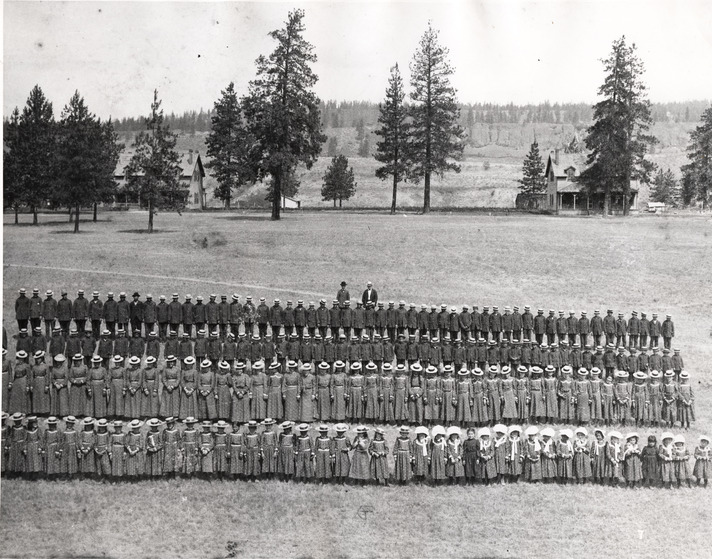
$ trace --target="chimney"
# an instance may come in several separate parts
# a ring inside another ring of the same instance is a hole
[[[191,149],[189,149],[188,154],[188,164],[193,164],[193,150]],[[557,151],[557,163],[558,161],[558,149]]]
[[[559,148],[556,148],[555,151],[555,156],[554,161],[556,165],[559,165],[559,152],[560,152]]]

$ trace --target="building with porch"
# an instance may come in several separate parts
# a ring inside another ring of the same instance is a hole
[[[186,209],[197,210],[205,209],[207,198],[204,182],[206,175],[199,152],[191,149],[186,152],[181,152],[179,164],[181,169],[180,180],[188,186],[188,193],[186,201]],[[134,153],[133,151],[125,151],[120,154],[114,174],[114,178],[118,185],[117,193],[114,206],[143,207],[143,204],[140,200],[140,194],[126,190],[128,177],[126,169]]]
[[[546,197],[544,206],[547,210],[558,213],[586,215],[598,213],[603,213],[605,193],[603,188],[593,190],[580,183],[579,178],[582,171],[587,167],[585,154],[566,154],[557,149],[548,156],[545,172],[547,182]],[[619,214],[623,212],[623,190],[611,192],[611,201],[610,214]],[[630,213],[638,213],[638,201],[639,185],[637,181],[631,181],[629,204]]]

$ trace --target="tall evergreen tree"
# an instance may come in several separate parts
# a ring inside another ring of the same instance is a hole
[[[19,136],[19,128],[20,114],[19,110],[16,106],[11,115],[4,128],[4,138],[5,150],[3,150],[3,208],[13,208],[15,217],[14,220],[15,224],[19,223],[18,215],[20,206],[22,205],[25,199],[25,194],[23,190],[24,184],[22,173]]]
[[[254,162],[254,173],[259,178],[271,176],[273,189],[272,220],[280,219],[282,184],[300,162],[309,169],[317,159],[326,138],[322,133],[320,111],[320,100],[312,90],[318,79],[311,67],[317,60],[313,46],[304,39],[304,10],[298,9],[289,13],[285,27],[271,32],[270,36],[277,41],[277,46],[269,57],[261,56],[257,59],[257,77],[250,83],[248,96],[242,101],[248,129],[256,140],[256,151],[261,156]]]
[[[523,178],[518,180],[522,192],[528,194],[537,194],[545,191],[547,184],[546,179],[544,175],[545,167],[539,151],[538,143],[535,140],[531,145],[530,150],[525,159],[522,170],[523,174]]]
[[[695,197],[702,203],[704,209],[709,205],[712,194],[712,107],[705,109],[701,117],[701,123],[690,134],[690,139],[687,149],[687,157],[690,162],[682,167],[683,177],[683,198],[688,198],[690,203]]]
[[[652,182],[652,189],[650,195],[652,201],[664,203],[670,207],[678,206],[677,186],[677,182],[672,172],[669,167],[664,173],[662,169],[659,169]]]
[[[454,161],[460,157],[464,148],[464,131],[458,124],[460,112],[456,99],[456,90],[450,85],[450,76],[455,72],[447,60],[448,50],[439,44],[438,34],[429,23],[410,66],[412,91],[410,95],[413,102],[409,109],[411,120],[411,129],[409,141],[409,177],[416,182],[424,178],[424,192],[423,213],[430,212],[430,203],[431,177],[433,173],[443,177],[445,172],[450,170],[460,173],[460,166]]]
[[[181,171],[179,154],[175,150],[176,136],[164,122],[164,115],[158,95],[155,89],[150,115],[144,119],[147,130],[139,133],[133,146],[136,150],[130,161],[127,170],[129,187],[138,193],[142,201],[146,203],[149,215],[148,232],[153,233],[154,215],[160,210],[174,210],[180,212],[185,206],[188,189],[180,180]]]
[[[78,233],[81,206],[111,199],[115,191],[114,171],[123,146],[118,144],[110,122],[105,126],[90,112],[79,92],[77,90],[63,110],[59,127],[59,139],[57,153],[57,184],[52,197],[55,204],[66,207],[75,212],[74,233]]]
[[[49,200],[56,182],[56,159],[57,127],[54,119],[52,103],[48,101],[39,85],[35,85],[30,93],[25,106],[17,121],[17,127],[15,131],[14,146],[16,157],[12,163],[15,167],[17,175],[15,184],[17,191],[16,202],[29,206],[33,214],[33,224],[38,224],[37,208]]]
[[[333,200],[336,208],[336,201],[339,200],[339,207],[342,207],[342,201],[350,199],[354,195],[357,184],[355,181],[353,168],[348,168],[348,159],[343,155],[339,155],[333,158],[323,178],[323,183],[321,191],[322,199],[326,201]]]
[[[395,214],[398,184],[402,181],[406,180],[408,171],[406,154],[409,129],[407,121],[407,111],[404,105],[405,93],[402,78],[397,63],[391,69],[385,101],[379,104],[379,113],[378,121],[381,126],[374,133],[382,139],[376,145],[375,159],[383,165],[375,170],[376,177],[382,180],[392,177],[392,191],[391,214]]]
[[[628,46],[624,36],[613,42],[612,51],[609,57],[603,61],[606,77],[597,93],[604,98],[594,106],[594,124],[589,128],[585,143],[590,152],[587,160],[588,168],[581,173],[581,181],[591,189],[604,188],[604,216],[610,212],[611,191],[622,191],[624,203],[623,210],[625,216],[628,212],[631,179],[649,182],[654,165],[645,159],[648,148],[658,142],[652,135],[646,134],[653,122],[650,103],[646,96],[647,89],[642,79],[644,69],[642,61],[637,57],[635,44]]]
[[[281,196],[290,197],[294,197],[296,196],[301,185],[296,173],[296,169],[291,169],[282,182],[281,187]],[[265,197],[265,201],[273,202],[274,186],[274,178],[269,176],[267,194]]]
[[[206,140],[207,154],[212,159],[206,166],[213,170],[213,174],[218,184],[214,191],[214,196],[224,202],[226,208],[230,209],[233,192],[242,186],[254,181],[255,177],[253,172],[254,166],[249,163],[253,150],[254,141],[246,129],[243,121],[242,110],[232,81],[231,82],[222,93],[222,97],[215,102],[211,130]]]

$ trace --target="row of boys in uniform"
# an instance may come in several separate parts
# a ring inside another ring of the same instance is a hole
[[[353,440],[345,435],[349,427],[342,423],[334,425],[335,435],[330,438],[328,425],[319,425],[313,438],[309,424],[282,423],[277,433],[273,418],[262,421],[260,433],[257,421],[250,421],[245,429],[223,421],[199,423],[194,417],[184,420],[185,429],[177,429],[175,418],[167,418],[165,424],[155,417],[147,422],[148,430],[142,430],[143,422],[134,418],[125,433],[123,421],[64,418],[65,429],[58,430],[59,418],[49,417],[42,433],[36,416],[13,415],[11,419],[4,413],[2,436],[2,472],[30,476],[93,475],[115,479],[176,475],[231,476],[255,480],[260,477],[303,480],[351,480],[360,484],[371,481],[388,484],[390,479],[405,485],[409,480],[458,483],[503,483],[516,481],[574,483],[625,484],[630,487],[691,485],[692,476],[706,488],[710,471],[709,437],[703,435],[694,451],[695,464],[691,473],[689,467],[690,454],[683,436],[664,431],[660,446],[651,434],[645,447],[639,443],[639,433],[608,432],[597,428],[591,441],[585,428],[559,430],[557,441],[555,429],[497,425],[492,428],[468,429],[465,440],[457,426],[416,427],[413,439],[408,426],[402,426],[390,450],[382,428],[375,428],[372,439],[367,426],[358,426]],[[393,456],[393,469],[389,468],[389,454]]]
[[[306,306],[300,299],[295,306],[288,300],[284,308],[277,298],[270,307],[263,296],[256,306],[248,295],[243,305],[239,294],[233,294],[230,303],[227,295],[210,294],[208,303],[203,304],[203,297],[199,295],[193,304],[193,297],[188,293],[180,303],[178,293],[173,293],[170,303],[162,294],[157,304],[149,293],[143,302],[136,291],[128,301],[126,292],[120,292],[118,302],[110,291],[105,302],[95,290],[91,299],[85,298],[83,289],[78,291],[76,299],[70,300],[66,291],[62,290],[61,299],[55,300],[53,290],[47,290],[43,300],[38,289],[29,298],[24,287],[15,302],[15,316],[19,329],[40,328],[43,322],[48,338],[57,323],[66,337],[72,321],[82,334],[89,323],[96,339],[103,326],[115,335],[117,327],[129,335],[144,332],[147,336],[158,327],[157,335],[164,340],[170,330],[192,336],[193,332],[204,328],[224,338],[229,331],[237,337],[243,327],[248,337],[256,333],[263,338],[269,330],[276,336],[283,332],[289,336],[294,333],[301,337],[306,331],[313,337],[317,331],[324,337],[330,332],[334,336],[366,333],[370,337],[377,333],[381,336],[388,335],[392,341],[404,334],[457,339],[473,338],[519,340],[526,338],[542,343],[545,338],[549,344],[555,341],[579,342],[583,348],[591,339],[598,345],[604,341],[617,345],[646,346],[649,337],[654,346],[662,339],[665,347],[669,349],[676,330],[670,314],[661,323],[656,312],[649,320],[646,313],[632,312],[629,320],[620,312],[616,318],[611,308],[603,317],[598,309],[589,320],[585,310],[577,318],[576,313],[550,310],[547,317],[541,307],[535,316],[528,305],[521,314],[518,306],[504,308],[502,315],[498,306],[484,306],[481,313],[478,306],[463,306],[462,310],[444,305],[418,305],[403,301],[386,303],[364,299],[353,303],[338,294],[328,309],[326,299],[321,299],[318,308],[313,301]]]

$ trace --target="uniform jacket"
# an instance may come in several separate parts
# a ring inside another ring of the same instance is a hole
[[[62,297],[57,303],[57,319],[63,321],[68,321],[72,319],[72,303],[69,299]],[[78,317],[81,319],[82,317]]]

